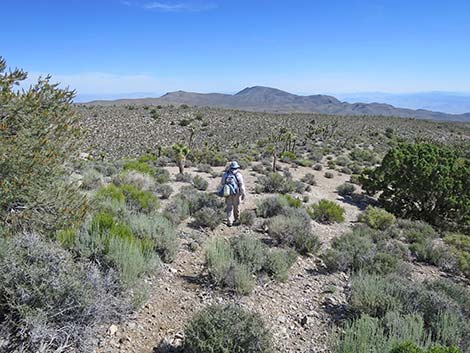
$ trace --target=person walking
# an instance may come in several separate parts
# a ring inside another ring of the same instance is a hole
[[[243,177],[240,171],[240,167],[237,161],[231,161],[223,174],[221,182],[223,195],[225,198],[226,204],[227,224],[228,226],[237,225],[240,223],[240,211],[241,201],[245,200],[246,196],[246,191]]]

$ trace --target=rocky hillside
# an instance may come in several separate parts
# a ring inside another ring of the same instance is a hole
[[[284,112],[308,112],[348,116],[360,116],[364,115],[373,116],[392,116],[410,118],[455,121],[470,121],[470,113],[457,115],[419,109],[417,110],[398,108],[388,104],[376,103],[352,103],[342,102],[334,97],[325,95],[316,95],[302,96],[293,94],[277,89],[266,87],[257,86],[246,88],[234,95],[215,93],[205,94],[181,91],[171,92],[166,94],[159,98],[131,99],[123,99],[112,101],[94,101],[87,104],[114,105],[143,104],[152,105],[174,105],[184,104],[194,106],[202,106],[228,108],[255,111]]]

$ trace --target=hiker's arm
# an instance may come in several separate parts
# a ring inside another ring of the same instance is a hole
[[[241,193],[242,198],[243,200],[246,196],[246,192],[245,185],[243,177],[241,173],[238,173],[238,178],[239,186]]]

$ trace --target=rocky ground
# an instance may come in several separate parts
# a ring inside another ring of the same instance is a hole
[[[343,273],[329,274],[325,272],[321,260],[317,257],[300,257],[291,269],[289,279],[283,283],[266,278],[261,278],[250,295],[241,297],[211,286],[206,279],[207,274],[204,267],[204,241],[211,237],[231,237],[245,233],[261,238],[266,235],[243,226],[230,228],[225,225],[221,225],[213,231],[205,231],[189,228],[186,223],[178,230],[182,241],[178,256],[172,264],[164,266],[154,278],[148,279],[149,291],[149,300],[142,308],[133,314],[124,322],[110,326],[107,331],[107,335],[100,340],[98,352],[165,352],[171,347],[176,348],[182,342],[184,325],[195,312],[208,304],[215,303],[235,302],[249,310],[259,312],[273,333],[276,351],[281,352],[327,352],[328,337],[334,321],[341,318],[345,313],[345,307],[348,276]],[[314,173],[318,184],[309,192],[310,202],[315,202],[322,198],[328,198],[342,203],[346,210],[346,223],[329,225],[314,224],[314,228],[323,243],[323,248],[327,248],[332,238],[342,234],[355,222],[360,211],[358,206],[345,202],[335,192],[336,186],[349,179],[349,176],[336,173],[333,179],[323,177],[324,171],[314,171],[310,168],[299,167],[291,170],[296,179],[307,173]],[[250,193],[243,206],[244,209],[254,209],[257,198],[267,196],[253,194],[256,177],[255,173],[245,172],[245,178]],[[209,190],[215,190],[219,180],[210,178],[208,174],[198,173],[207,177],[210,183]],[[177,191],[184,184],[174,182],[171,186]],[[176,168],[167,168],[173,176],[177,173]],[[194,238],[200,245],[194,250]],[[197,173],[193,170],[189,170],[193,174]]]

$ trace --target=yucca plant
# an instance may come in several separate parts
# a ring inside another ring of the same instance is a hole
[[[172,145],[172,149],[175,155],[175,159],[179,169],[179,173],[182,174],[184,173],[184,167],[187,155],[191,152],[190,151],[189,147],[183,144],[179,143]]]

